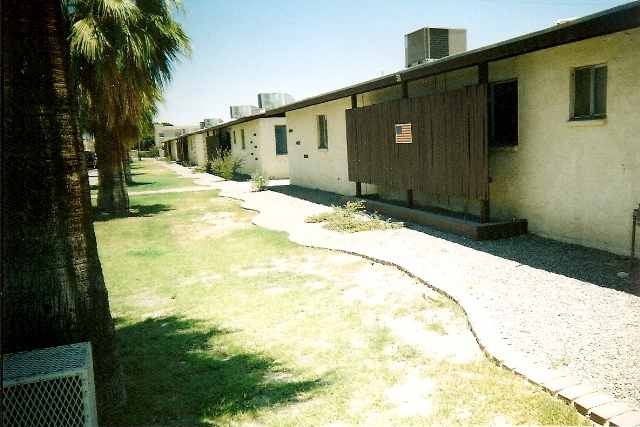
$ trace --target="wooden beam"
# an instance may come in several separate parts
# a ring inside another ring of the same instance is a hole
[[[356,184],[356,196],[361,198],[362,194],[361,182],[357,181]]]
[[[478,83],[481,84],[488,84],[489,80],[488,75],[488,64],[489,63],[485,62],[478,65]]]
[[[485,223],[490,222],[490,204],[489,195],[487,195],[487,200],[481,200],[480,222]],[[478,65],[478,83],[483,84],[488,86],[489,81],[488,66],[488,62],[484,62]],[[489,137],[488,120],[488,116],[485,125],[485,129],[487,141]],[[488,184],[490,181],[489,176],[489,172],[487,169],[487,177],[486,177]],[[485,154],[488,158],[488,147]],[[487,108],[489,107],[488,102],[488,96],[487,99]]]
[[[414,190],[411,189],[407,190],[407,206],[410,208],[414,207],[413,192],[413,191]]]

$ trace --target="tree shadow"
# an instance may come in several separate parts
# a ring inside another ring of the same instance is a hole
[[[405,223],[405,227],[436,237],[526,265],[604,287],[613,289],[640,296],[640,267],[631,268],[630,258],[600,250],[540,237],[532,234],[523,235],[505,239],[478,241],[451,233],[441,231],[431,227],[409,223]],[[289,185],[268,187],[270,190],[326,206],[343,204],[349,198],[334,193]],[[618,275],[621,271],[626,274]]]
[[[102,222],[120,218],[143,217],[150,217],[165,212],[174,210],[171,205],[156,203],[157,204],[142,205],[140,204],[130,205],[129,210],[129,214],[126,216],[121,216],[113,215],[100,211],[94,205],[93,212],[94,222]]]
[[[152,184],[152,182],[140,182],[134,181],[127,184],[127,187],[134,187],[148,185]],[[137,174],[133,174],[131,175],[135,175]]]
[[[207,327],[200,321],[174,316],[169,316],[128,324],[122,319],[116,319],[121,358],[124,365],[128,398],[127,405],[116,412],[110,413],[101,424],[110,425],[209,425],[217,420],[242,413],[251,413],[266,407],[276,407],[308,399],[312,392],[326,383],[321,379],[294,381],[289,380],[289,371],[275,360],[263,354],[243,351],[225,345],[220,338],[235,331]]]

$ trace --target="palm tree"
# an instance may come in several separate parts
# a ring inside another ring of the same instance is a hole
[[[98,209],[117,215],[126,215],[128,211],[128,201],[126,184],[126,168],[128,144],[140,133],[140,125],[147,110],[158,102],[162,90],[171,77],[172,64],[180,54],[189,52],[189,39],[172,17],[172,11],[180,5],[178,1],[160,0],[68,0],[68,8],[71,23],[71,48],[75,71],[79,78],[82,93],[81,104],[86,113],[88,128],[95,134],[99,176]]]
[[[70,80],[68,50],[61,0],[26,1],[22,0],[2,0],[3,124],[2,187],[2,218],[3,222],[2,275],[3,304],[2,319],[2,352],[13,352],[90,340],[93,349],[98,402],[101,413],[123,401],[125,397],[123,378],[116,345],[114,325],[109,308],[108,296],[99,260],[93,227],[86,167],[83,162],[74,87]]]

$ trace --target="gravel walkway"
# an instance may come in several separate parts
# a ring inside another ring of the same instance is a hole
[[[630,279],[621,279],[612,272],[622,267],[616,256],[539,238],[509,239],[501,244],[459,242],[458,238],[423,227],[346,234],[326,230],[319,224],[304,223],[305,217],[329,210],[328,206],[286,194],[285,187],[275,187],[277,191],[251,192],[249,182],[220,181],[207,183],[222,190],[221,195],[243,200],[243,207],[260,212],[252,222],[263,227],[288,232],[291,240],[304,245],[336,249],[366,256],[396,265],[456,299],[465,310],[479,340],[490,353],[510,367],[523,364],[563,371],[591,384],[636,407],[640,406],[640,297],[613,288],[624,288]],[[521,252],[541,252],[526,265]],[[571,264],[593,269],[593,274],[572,270]],[[557,261],[546,269],[544,261],[547,252]],[[606,277],[598,277],[593,259],[598,262]],[[322,192],[314,192],[308,199],[322,199]],[[563,270],[559,265],[567,266],[562,275],[550,271]]]

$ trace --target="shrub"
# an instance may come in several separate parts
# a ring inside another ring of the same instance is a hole
[[[266,189],[268,185],[269,181],[267,177],[264,177],[264,176],[257,173],[253,173],[251,177],[252,187],[253,191],[262,191]]]
[[[148,151],[149,156],[154,158],[158,158],[160,155],[159,148],[154,145],[155,146],[150,147]]]
[[[225,179],[232,179],[236,175],[242,164],[242,160],[231,154],[228,150],[224,151],[218,150],[216,154],[218,156],[209,162],[209,166],[210,172]]]
[[[344,206],[333,206],[331,211],[312,216],[306,218],[304,222],[315,223],[326,222],[325,228],[335,231],[348,232],[354,232],[375,230],[396,229],[401,227],[402,223],[393,222],[380,218],[377,213],[370,214],[366,213],[364,201],[347,201]]]

